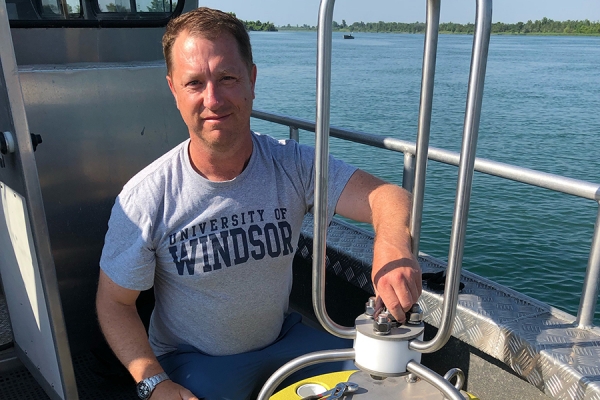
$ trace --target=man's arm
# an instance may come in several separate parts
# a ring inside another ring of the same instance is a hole
[[[410,223],[411,195],[405,190],[395,185],[387,183],[361,170],[357,170],[352,176],[342,192],[336,207],[336,213],[345,217],[361,222],[367,222],[373,225],[375,232],[374,253],[372,271],[372,279],[376,293],[396,319],[402,323],[405,319],[405,314],[418,299],[422,291],[421,272],[420,267],[411,250]]]
[[[148,341],[145,329],[137,311],[135,302],[141,292],[124,288],[114,283],[101,269],[100,274],[96,303],[99,322],[108,343],[115,354],[128,370],[136,382],[164,371],[153,353]],[[151,399],[199,400],[190,391],[171,381],[167,380],[158,384],[152,394]]]

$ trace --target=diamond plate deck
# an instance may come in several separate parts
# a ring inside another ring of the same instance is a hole
[[[600,329],[584,330],[576,327],[574,317],[541,302],[467,271],[462,270],[461,282],[466,285],[459,295],[457,315],[453,328],[453,336],[471,345],[505,364],[523,378],[552,398],[563,400],[600,400]],[[353,284],[371,293],[373,289],[370,277],[373,235],[337,220],[328,229],[327,268]],[[439,327],[442,311],[442,295],[425,288],[420,300],[426,322]],[[313,223],[311,218],[305,218],[303,230],[298,252],[305,258],[312,258]],[[419,258],[423,272],[437,272],[445,269],[447,264],[422,253]]]

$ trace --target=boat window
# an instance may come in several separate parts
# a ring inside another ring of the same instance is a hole
[[[180,14],[185,0],[37,0],[6,0],[8,15],[12,27],[45,27],[110,26],[164,26],[172,16]]]
[[[97,4],[100,12],[115,13],[131,13],[131,6],[130,2],[126,1],[114,0],[115,1],[109,0],[99,0]]]
[[[42,18],[53,19],[62,19],[67,15],[72,18],[81,16],[81,5],[78,0],[68,0],[65,2],[58,0],[41,0],[41,14]]]
[[[98,0],[98,9],[100,12],[111,13],[132,13],[132,6],[134,13],[171,13],[177,8],[177,1],[163,0],[158,0],[144,1],[134,0],[130,1],[126,0]]]

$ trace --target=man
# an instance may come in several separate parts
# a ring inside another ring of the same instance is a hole
[[[286,315],[291,284],[291,265],[303,215],[312,208],[314,184],[314,150],[291,141],[278,141],[250,131],[250,120],[257,70],[253,63],[249,38],[241,22],[229,14],[203,7],[170,21],[162,41],[168,71],[167,80],[177,106],[189,130],[190,138],[148,166],[125,185],[113,209],[102,257],[97,302],[98,318],[109,345],[142,389],[141,398],[162,399],[246,399],[256,394],[266,377],[285,362],[309,351],[352,346],[323,332],[313,330],[299,323],[296,315]],[[409,219],[410,195],[403,190],[337,160],[330,159],[329,218],[335,213],[374,225],[376,236],[372,275],[377,293],[397,319],[403,322],[405,313],[421,294],[420,269],[410,249]],[[140,292],[154,286],[156,300],[148,338],[134,304]]]

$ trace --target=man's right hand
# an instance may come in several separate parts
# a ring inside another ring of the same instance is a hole
[[[202,400],[195,396],[192,392],[180,385],[170,380],[165,380],[157,385],[152,394],[149,400]]]

